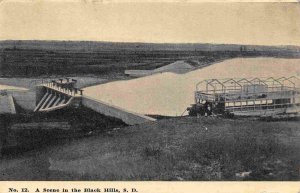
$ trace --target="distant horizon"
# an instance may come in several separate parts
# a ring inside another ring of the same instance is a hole
[[[197,45],[195,44],[202,45],[239,45],[248,46],[275,47],[299,47],[300,49],[300,45],[287,44],[281,45],[275,45],[251,44],[231,43],[219,43],[199,42],[128,42],[124,41],[124,42],[118,41],[114,41],[94,40],[48,40],[28,39],[9,39],[1,40],[0,38],[0,42],[10,42],[8,41],[15,42],[21,41],[28,42],[35,42],[33,41],[40,42],[84,42],[103,43],[111,43],[130,44],[159,44],[178,45]]]

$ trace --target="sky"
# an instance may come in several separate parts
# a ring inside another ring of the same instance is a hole
[[[236,3],[169,3],[148,2],[140,3],[117,3],[114,1],[85,1],[67,0],[63,1],[51,0],[30,0],[26,1],[14,0],[0,2],[0,40],[78,40],[124,42],[178,43],[209,43],[271,45],[300,45],[300,3]]]

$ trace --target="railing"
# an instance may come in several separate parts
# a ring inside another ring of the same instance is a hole
[[[202,101],[211,102],[209,103],[217,104],[214,102],[217,102],[223,106],[224,110],[235,113],[242,112],[245,114],[255,111],[267,112],[270,111],[280,111],[285,112],[286,109],[296,106],[300,106],[300,103],[295,100],[300,98],[300,93],[299,89],[292,89],[287,86],[285,90],[273,91],[269,92],[247,93],[218,93],[212,94],[204,93],[200,91],[195,91],[195,102],[199,103]]]
[[[235,101],[251,99],[277,99],[292,98],[296,98],[300,96],[300,90],[296,89],[294,90],[290,89],[286,89],[286,90],[275,91],[265,92],[257,92],[245,93],[241,92],[233,93],[235,92],[229,93],[231,92],[223,93],[204,93],[200,91],[196,91],[195,94],[195,99],[196,101],[200,99],[204,100],[215,101]]]
[[[42,83],[42,85],[60,92],[62,92],[71,96],[82,96],[83,94],[83,89],[76,88],[68,85],[69,84],[75,83],[74,79],[73,78],[71,83],[67,77],[67,81],[65,82],[64,83],[63,79],[59,79],[60,81],[61,82],[53,81],[48,81],[44,83]]]
[[[243,112],[250,111],[267,111],[279,109],[283,109],[290,108],[296,106],[300,106],[300,104],[294,104],[287,102],[285,103],[276,104],[272,103],[263,104],[245,105],[239,105],[227,107],[225,105],[225,110],[230,112],[245,111]]]

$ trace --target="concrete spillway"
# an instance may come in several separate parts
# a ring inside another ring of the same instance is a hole
[[[118,118],[125,122],[126,124],[130,125],[139,124],[150,121],[156,121],[153,118],[126,110],[106,103],[102,101],[85,96],[83,96],[82,99],[82,105],[104,115],[113,117]]]

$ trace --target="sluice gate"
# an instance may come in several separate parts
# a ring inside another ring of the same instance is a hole
[[[37,103],[36,107],[34,110],[35,112],[39,111],[40,112],[44,112],[51,111],[63,108],[72,104],[72,105],[76,103],[78,104],[82,95],[82,90],[75,87],[76,80],[67,78],[68,79],[60,79],[59,81],[55,81],[55,80],[48,82],[40,84],[42,85],[37,86],[36,90],[37,94],[36,93],[37,100],[36,98]]]

